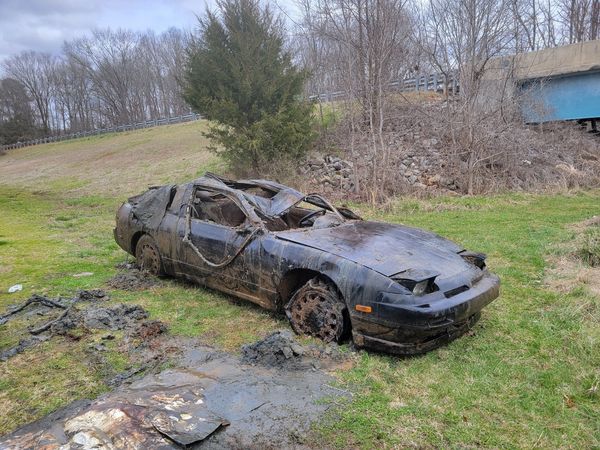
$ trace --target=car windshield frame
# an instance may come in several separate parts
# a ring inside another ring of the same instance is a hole
[[[267,182],[263,180],[247,180],[235,182],[231,181],[227,182],[215,176],[210,175],[194,182],[194,190],[199,186],[224,194],[236,201],[237,205],[247,216],[252,225],[266,228],[266,224],[263,218],[273,218],[280,217],[288,212],[292,208],[301,203],[305,202],[333,213],[343,222],[352,219],[360,219],[357,215],[345,208],[343,212],[320,194],[316,193],[304,194],[292,188],[274,183]],[[245,191],[251,187],[257,187],[274,194],[270,197],[258,195]]]

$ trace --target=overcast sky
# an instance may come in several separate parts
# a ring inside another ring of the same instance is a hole
[[[195,15],[203,12],[207,4],[214,5],[214,0],[0,0],[0,61],[10,55],[26,50],[34,50],[58,54],[64,41],[87,34],[93,28],[124,28],[141,31],[151,29],[160,32],[172,27],[190,29],[194,28],[197,21]],[[293,0],[278,0],[277,4],[289,14],[294,15]]]

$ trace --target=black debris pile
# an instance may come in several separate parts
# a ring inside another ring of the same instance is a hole
[[[144,290],[145,289],[151,288],[159,284],[159,280],[156,277],[145,271],[140,270],[131,263],[116,265],[120,272],[108,281],[107,285],[112,288],[121,290],[130,291]]]
[[[128,335],[144,340],[149,340],[167,330],[162,322],[151,320],[147,320],[148,314],[141,306],[124,304],[105,306],[99,303],[110,298],[103,290],[95,290],[81,290],[72,298],[62,298],[52,299],[35,294],[22,304],[12,308],[6,313],[0,316],[0,326],[20,313],[24,314],[27,320],[36,323],[27,328],[28,336],[20,340],[18,345],[0,352],[0,361],[4,361],[34,345],[56,335],[70,336],[74,329],[92,330],[96,329],[113,330],[126,330]],[[41,324],[35,319],[40,316],[49,316],[53,314],[53,318],[46,320]],[[51,313],[56,310],[61,311],[58,315]],[[87,306],[78,307],[83,304]]]
[[[241,361],[246,364],[255,365],[261,365],[266,367],[287,370],[298,370],[315,369],[340,364],[352,358],[352,353],[342,351],[339,345],[332,343],[324,343],[305,345],[300,344],[292,333],[287,330],[279,330],[254,343],[243,346],[241,350]]]
[[[78,290],[76,295],[73,300],[76,302],[88,301],[86,302],[96,301],[100,301],[109,300],[109,296],[104,290],[100,289],[92,289],[88,290]]]
[[[306,350],[302,345],[297,342],[291,332],[284,330],[279,330],[256,342],[242,347],[242,362],[248,364],[254,365],[258,364],[268,367],[292,370],[310,368],[310,362],[305,361],[304,357]]]
[[[120,304],[115,306],[103,308],[88,308],[81,311],[77,311],[73,318],[76,323],[86,329],[95,329],[118,330],[133,329],[141,321],[148,317],[148,313],[139,305],[134,305]]]
[[[34,294],[24,302],[20,304],[9,308],[7,312],[0,316],[0,325],[4,324],[17,314],[22,312],[28,316],[43,316],[56,309],[60,309],[65,310],[76,303],[81,302],[89,302],[104,301],[109,299],[108,295],[105,291],[98,289],[90,290],[78,290],[75,296],[71,298],[66,298],[60,297],[53,299],[38,294]]]
[[[5,361],[18,354],[21,353],[28,348],[35,345],[48,339],[47,337],[43,336],[34,336],[29,338],[21,339],[17,345],[6,350],[0,352],[0,361]]]

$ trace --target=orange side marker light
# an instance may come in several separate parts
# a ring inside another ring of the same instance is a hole
[[[356,306],[355,304],[355,309],[358,311],[366,313],[371,313],[372,311],[372,310],[371,306],[366,306],[357,304]]]

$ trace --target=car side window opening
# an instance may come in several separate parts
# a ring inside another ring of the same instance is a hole
[[[247,218],[243,211],[236,205],[234,201],[225,195],[209,191],[197,189],[194,194],[191,213],[192,219],[195,219],[214,223],[234,228],[243,225]]]
[[[304,200],[291,207],[282,217],[290,229],[299,228],[324,228],[339,225],[344,219],[337,213],[324,201],[312,196],[307,196]]]
[[[173,187],[174,193],[172,193],[172,198],[168,207],[167,212],[174,214],[179,215],[183,209],[182,206],[185,206],[183,199],[185,191],[185,188],[181,186],[176,186],[174,189]]]

